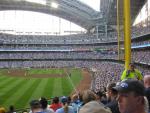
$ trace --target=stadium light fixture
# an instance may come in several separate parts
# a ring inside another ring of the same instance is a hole
[[[46,0],[24,0],[26,1],[34,3],[43,4],[41,5],[46,5]]]
[[[52,2],[51,5],[51,7],[56,8],[58,8],[58,4],[54,2]]]

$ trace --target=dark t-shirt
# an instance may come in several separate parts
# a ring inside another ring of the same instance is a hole
[[[147,97],[149,104],[150,107],[150,87],[148,88],[146,88],[145,91],[145,96]],[[150,112],[150,108],[149,106],[149,110]]]
[[[109,107],[111,109],[112,113],[120,113],[118,106],[118,102],[115,100],[111,101],[105,105],[107,106],[105,107]]]

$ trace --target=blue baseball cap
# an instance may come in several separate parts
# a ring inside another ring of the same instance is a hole
[[[144,96],[144,90],[145,90],[144,86],[140,81],[133,79],[129,79],[125,80],[121,82],[114,87],[112,88],[118,92],[123,93],[133,92],[138,95]]]
[[[64,97],[61,97],[61,102],[64,103],[68,102],[68,98],[66,96],[62,96]]]

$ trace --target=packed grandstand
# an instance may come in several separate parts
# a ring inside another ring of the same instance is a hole
[[[108,83],[113,82],[120,82],[120,77],[124,69],[124,38],[123,27],[120,31],[120,45],[120,51],[119,55],[120,57],[118,60],[118,34],[114,26],[117,27],[114,23],[115,19],[107,19],[105,23],[104,20],[100,17],[96,15],[101,15],[101,13],[98,13],[85,4],[73,0],[72,4],[70,0],[61,0],[65,3],[59,3],[60,5],[64,5],[61,11],[53,11],[47,12],[61,17],[77,23],[83,27],[88,31],[84,33],[65,35],[34,35],[29,33],[28,35],[20,34],[9,34],[1,31],[0,36],[0,68],[5,69],[42,68],[72,68],[85,68],[89,70],[89,71],[93,68],[97,68],[93,75],[91,72],[91,83],[89,89],[95,92],[104,91]],[[150,15],[148,15],[146,19],[133,26],[135,18],[140,11],[138,10],[134,12],[133,11],[131,16],[133,21],[131,27],[131,42],[132,40],[131,49],[132,53],[131,57],[132,61],[141,72],[143,76],[150,74]],[[18,1],[13,0],[11,8],[6,6],[10,4],[6,2],[0,2],[0,6],[1,10],[10,10],[14,8],[24,10],[40,10],[39,8],[43,8],[42,12],[47,11],[45,6],[40,5],[37,9],[38,5],[33,9],[31,4],[27,2],[25,5],[29,4],[29,9],[25,6],[24,8],[18,7],[16,5]],[[101,0],[101,4],[104,12],[106,4],[109,3],[109,10],[106,15],[102,13],[103,18],[109,18],[112,9],[113,3],[107,2],[110,0]],[[144,0],[141,2],[140,0],[139,5],[132,3],[133,10],[140,9],[146,4],[149,4]],[[76,17],[70,17],[68,9],[71,5],[71,12],[77,13],[82,12]],[[100,28],[108,24],[108,29]],[[64,10],[66,17],[61,14]],[[92,16],[97,16],[92,20],[91,21]],[[23,6],[23,1],[19,4]],[[83,18],[77,17],[81,15],[83,16]],[[90,13],[95,12],[92,14],[88,14],[88,10]],[[69,3],[69,7],[65,6]],[[85,7],[78,8],[83,5]],[[88,17],[89,19],[84,19]],[[64,7],[67,7],[66,10]],[[77,5],[76,7],[75,2]]]

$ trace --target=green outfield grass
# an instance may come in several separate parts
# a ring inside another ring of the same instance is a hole
[[[63,77],[44,78],[34,78],[33,79],[32,74],[61,74],[65,73],[64,69],[29,69],[27,70],[29,75],[28,75],[25,77],[17,77],[7,76],[6,73],[7,69],[0,69],[0,105],[5,107],[8,108],[8,106],[13,105],[18,109],[23,108],[29,107],[29,102],[34,99],[38,99],[41,97],[52,98],[50,97],[58,96],[69,95],[73,90],[74,89],[71,84],[70,81],[67,76]],[[77,85],[80,81],[82,78],[81,73],[81,69],[70,69],[71,75],[71,79],[74,85]]]

